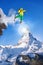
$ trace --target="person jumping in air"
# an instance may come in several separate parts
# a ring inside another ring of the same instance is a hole
[[[16,18],[20,18],[20,22],[21,24],[23,19],[24,13],[25,12],[27,11],[22,9],[24,8],[20,8],[18,11],[18,15],[15,16],[15,20]]]

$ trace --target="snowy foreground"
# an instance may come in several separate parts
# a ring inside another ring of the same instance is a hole
[[[23,56],[24,58],[26,57],[27,58],[27,55],[34,57],[35,56],[35,54],[40,54],[43,55],[43,43],[40,42],[40,41],[39,41],[36,38],[33,37],[32,34],[27,30],[27,32],[24,33],[20,40],[18,41],[18,44],[16,46],[9,45],[8,46],[6,45],[6,46],[0,45],[0,65],[18,65],[18,64],[16,64],[17,59],[19,58],[20,62],[22,62],[22,61],[26,63],[27,62],[27,60],[24,60],[22,59]],[[21,55],[22,55],[22,58]],[[29,65],[29,64],[26,64]],[[20,56],[18,57],[18,56]],[[30,55],[29,54],[30,54]],[[37,55],[36,56],[37,56]],[[19,57],[20,57],[20,58]],[[20,65],[21,65],[21,64]],[[23,65],[23,64],[22,64]],[[24,64],[25,65],[25,64]]]

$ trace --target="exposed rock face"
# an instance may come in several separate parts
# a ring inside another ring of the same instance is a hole
[[[2,29],[0,29],[0,35],[2,35]]]
[[[6,29],[6,25],[4,23],[0,23],[0,35],[2,35],[2,29]]]
[[[6,29],[6,25],[4,23],[0,23],[0,28],[2,29]]]
[[[43,56],[41,55],[35,54],[35,56],[33,57],[28,56],[30,55],[19,55],[16,60],[16,65],[43,65]]]

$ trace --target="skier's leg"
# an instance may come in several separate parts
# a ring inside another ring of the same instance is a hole
[[[16,16],[14,17],[17,18],[20,16],[18,15]]]
[[[20,19],[20,23],[22,23],[22,21],[23,17],[21,15]]]
[[[18,16],[15,16],[14,20],[15,22],[15,19],[20,17],[20,15],[16,15]]]

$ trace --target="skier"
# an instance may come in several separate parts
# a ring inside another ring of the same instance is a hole
[[[25,12],[27,11],[22,9],[24,8],[20,8],[18,11],[18,15],[15,16],[15,20],[16,18],[20,18],[20,22],[21,24],[23,19],[24,13]]]

